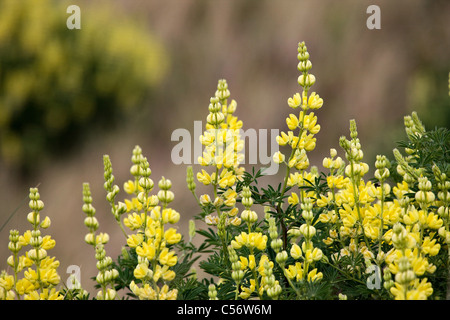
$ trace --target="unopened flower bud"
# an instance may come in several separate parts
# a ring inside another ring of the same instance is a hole
[[[280,265],[284,265],[288,258],[288,255],[286,251],[284,250],[278,253],[277,254],[276,258],[276,262],[280,264]]]

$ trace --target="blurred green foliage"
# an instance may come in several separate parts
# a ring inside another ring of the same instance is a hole
[[[68,30],[66,22],[70,15],[66,11],[69,4],[63,1],[43,0],[24,1],[1,0],[0,8],[0,161],[12,168],[28,171],[45,157],[75,145],[80,140],[89,137],[88,133],[110,128],[119,118],[122,122],[126,115],[137,110],[151,94],[151,89],[162,81],[168,70],[168,60],[163,46],[147,29],[133,20],[122,17],[118,11],[112,11],[110,6],[95,7],[92,3],[81,5],[81,29]]]

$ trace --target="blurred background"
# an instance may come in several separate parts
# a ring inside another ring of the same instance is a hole
[[[45,207],[42,214],[51,217],[52,225],[44,234],[51,234],[58,244],[49,253],[61,262],[59,273],[64,283],[69,275],[65,271],[69,265],[81,266],[82,286],[91,292],[94,282],[89,278],[96,275],[94,251],[83,241],[87,230],[83,223],[82,200],[82,182],[90,183],[101,232],[106,232],[112,237],[106,248],[107,254],[116,259],[125,241],[107,206],[103,186],[103,154],[110,155],[117,184],[123,190],[123,183],[130,178],[131,153],[135,145],[140,145],[149,160],[155,185],[162,175],[172,180],[175,197],[172,207],[181,213],[180,232],[187,234],[186,222],[199,212],[185,182],[186,165],[174,165],[171,160],[171,150],[178,142],[170,141],[174,129],[185,128],[193,134],[195,120],[205,122],[210,97],[214,95],[218,79],[227,79],[232,98],[238,103],[236,115],[244,122],[244,129],[286,129],[285,117],[291,112],[286,100],[301,89],[297,83],[297,46],[300,41],[306,42],[317,81],[313,88],[324,100],[324,106],[317,113],[321,127],[315,150],[309,154],[311,164],[319,166],[331,147],[339,150],[339,136],[349,134],[349,119],[355,119],[367,163],[372,167],[377,154],[384,154],[390,159],[397,140],[404,140],[403,117],[415,109],[427,128],[448,127],[450,123],[449,73],[450,69],[450,4],[449,0],[382,0],[372,1],[350,0],[302,0],[114,0],[104,1],[0,0],[0,202],[0,269],[7,268],[9,229],[18,229],[21,233],[30,227],[27,221],[29,188],[38,185]],[[366,26],[367,6],[377,4],[381,10],[381,30],[369,30]],[[81,30],[68,30],[66,8],[74,3],[81,8]],[[272,176],[260,182],[279,181],[280,177]],[[117,199],[123,200],[126,195],[122,191]]]

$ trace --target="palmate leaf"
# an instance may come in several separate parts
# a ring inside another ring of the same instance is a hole
[[[224,260],[217,252],[213,252],[215,253],[209,256],[208,256],[207,260],[204,260],[199,263],[200,268],[210,275],[217,276],[223,279],[227,279],[231,280],[231,266],[225,264],[228,263],[229,265],[229,260],[224,261]]]
[[[177,300],[208,300],[208,287],[201,283],[195,278],[191,278],[185,279],[176,283],[174,287],[178,289]]]
[[[211,228],[206,229],[208,230],[202,230],[204,229],[198,230],[195,232],[204,237],[205,237],[204,243],[207,243],[209,248],[209,246],[213,246],[220,247],[222,244],[221,240],[217,233]],[[203,252],[212,252],[212,250],[210,251],[206,251],[206,246],[203,250]]]

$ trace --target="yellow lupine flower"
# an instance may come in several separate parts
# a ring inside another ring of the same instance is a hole
[[[176,229],[172,228],[169,228],[164,234],[164,238],[168,244],[174,244],[178,243],[181,239],[182,237],[180,233],[177,233]]]
[[[294,205],[298,204],[299,202],[299,198],[297,194],[298,193],[292,192],[290,197],[288,199],[288,203]]]
[[[309,97],[308,100],[308,107],[311,109],[320,109],[323,105],[323,99],[319,97],[319,95],[315,93],[317,92],[312,92]]]
[[[416,223],[419,219],[419,211],[415,209],[410,209],[412,210],[408,210],[403,216],[403,222],[407,225],[411,225]]]
[[[234,226],[238,226],[241,225],[242,221],[241,218],[237,217],[232,217],[234,218],[227,218],[226,223],[227,225],[230,224]]]
[[[317,272],[317,270],[316,268],[312,270],[308,273],[307,280],[310,282],[312,282],[320,280],[323,278],[323,274],[321,272]]]
[[[303,120],[304,128],[305,128],[312,134],[316,134],[320,131],[320,127],[321,128],[319,124],[317,124],[317,116],[315,116],[313,112],[312,112],[305,116],[304,116]]]
[[[229,207],[233,207],[234,206],[236,202],[237,194],[233,189],[229,189],[223,194],[224,200],[225,198],[224,204]]]
[[[299,143],[299,148],[307,151],[311,151],[315,149],[316,145],[316,139],[313,134],[307,134],[306,130],[305,132],[304,130],[302,134],[299,138],[300,138]]]
[[[367,223],[365,224],[364,225],[364,232],[367,237],[373,240],[375,240],[379,238],[380,228],[379,224]],[[376,220],[374,221],[380,222],[380,220]]]
[[[127,239],[127,243],[130,248],[135,248],[141,244],[143,240],[143,235],[139,233],[140,234],[135,234],[129,235]]]
[[[416,278],[413,282],[413,289],[406,292],[406,297],[402,286],[398,283],[394,283],[394,288],[393,286],[390,290],[394,296],[395,300],[426,300],[433,292],[431,283],[427,282],[427,278],[421,280]]]
[[[323,254],[322,250],[318,248],[314,248],[313,250],[309,249],[308,248],[305,252],[305,261],[309,263],[313,263],[314,261],[318,261],[322,259],[323,255]]]
[[[348,177],[338,176],[328,176],[327,179],[327,183],[329,188],[331,189],[338,188],[336,189],[341,189],[345,188],[350,181]]]
[[[7,291],[11,290],[14,286],[14,276],[5,274],[2,274],[0,278],[0,287]]]
[[[328,205],[332,202],[333,198],[333,196],[331,192],[328,192],[326,196],[322,194],[321,193],[320,198],[317,199],[316,204],[320,207],[324,207]]]
[[[411,264],[414,272],[417,276],[422,276],[427,270],[429,266],[429,263],[427,259],[422,257],[417,257],[413,259],[412,260]]]
[[[279,164],[284,162],[285,158],[284,154],[283,154],[279,151],[278,151],[273,155],[273,159],[275,163]]]
[[[256,248],[260,250],[264,250],[266,247],[267,237],[266,235],[262,235],[262,233],[257,233],[251,232],[253,233],[248,234],[245,232],[241,232],[241,234],[235,237],[235,239],[231,241],[231,245],[232,245],[234,249],[239,249],[243,246],[245,246],[249,248]]]
[[[134,193],[143,191],[143,188],[139,185],[137,181],[127,180],[129,181],[125,182],[123,187],[125,192],[128,194],[134,194]]]
[[[19,243],[23,246],[21,247],[28,245],[30,241],[32,236],[31,237],[31,232],[30,230],[26,230],[28,231],[24,232],[23,236],[20,236],[19,239]]]
[[[407,298],[405,295],[404,291],[403,286],[396,282],[394,282],[394,286],[390,288],[390,291],[392,295],[393,295],[395,300],[406,300]]]
[[[56,244],[56,242],[53,238],[52,240],[50,235],[46,235],[48,236],[44,236],[42,240],[42,248],[46,250],[48,250],[53,249]]]
[[[290,97],[287,102],[289,106],[290,107],[294,109],[298,108],[302,102],[302,99],[299,93],[296,93],[292,98]]]
[[[177,263],[177,256],[176,256],[174,251],[170,251],[170,253],[168,248],[164,248],[159,255],[158,260],[162,265],[173,266]]]
[[[173,224],[177,223],[180,219],[180,214],[175,210],[171,208],[167,208],[163,210],[162,215],[162,219],[164,224],[167,223]]]
[[[425,254],[429,254],[430,256],[434,256],[438,254],[441,247],[441,246],[438,242],[436,245],[436,239],[431,240],[430,237],[426,237],[422,243],[422,249]]]
[[[197,173],[197,177],[198,181],[204,184],[205,185],[210,185],[214,178],[214,175],[212,178],[203,168],[201,173],[199,172]]]
[[[50,258],[48,257],[44,258],[46,259],[41,260],[40,264],[40,268],[46,269],[51,268],[56,269],[59,267],[60,263],[57,259],[55,262],[55,257]]]
[[[240,298],[245,299],[246,299],[254,292],[256,287],[256,283],[254,279],[250,279],[250,287],[247,287],[241,286],[241,290],[242,290],[240,294],[239,293]]]
[[[289,266],[285,271],[286,276],[290,279],[296,279],[296,281],[303,279],[303,270],[302,265],[300,262],[296,262],[295,265],[289,265]]]
[[[49,269],[42,269],[40,270],[41,282],[42,282],[44,286],[55,285],[59,284],[60,280],[60,277],[57,272],[56,269],[51,268]]]
[[[153,290],[153,289],[147,282],[141,289],[133,280],[130,284],[130,288],[133,293],[137,296],[138,296],[140,300],[156,300],[157,298],[157,292]]]
[[[127,199],[124,200],[125,204],[127,208],[127,212],[138,211],[142,210],[142,203],[139,202],[137,198],[132,198],[131,200]]]
[[[36,288],[32,282],[28,279],[27,278],[23,278],[19,280],[18,280],[16,284],[16,289],[19,295],[22,295],[27,294],[31,292]]]
[[[235,184],[236,180],[236,176],[234,175],[232,171],[228,171],[222,170],[218,184],[221,188],[231,187]]]
[[[299,125],[299,120],[294,114],[290,114],[288,118],[286,118],[286,122],[289,129],[291,130],[295,130]]]
[[[296,137],[292,131],[288,131],[288,133],[281,132],[281,136],[277,136],[276,139],[277,143],[281,146],[288,144],[292,145],[292,147],[296,147],[296,146],[298,142],[298,137]]]
[[[295,259],[299,259],[302,255],[302,252],[301,247],[294,243],[291,248],[290,252],[291,256]]]
[[[147,258],[150,262],[155,256],[156,252],[155,243],[154,245],[153,241],[146,241],[148,242],[143,242],[140,246],[136,247],[136,252],[140,257]]]
[[[266,269],[264,266],[267,261],[269,264],[269,269],[273,269],[274,265],[274,263],[273,262],[269,260],[268,256],[265,254],[263,255],[262,255],[259,262],[258,269],[257,269],[260,275],[264,277],[265,275],[266,277]]]
[[[436,214],[432,212],[431,212],[427,215],[426,222],[426,227],[430,228],[431,229],[439,229],[443,224],[443,220],[439,218],[440,217]]]
[[[164,285],[160,290],[158,294],[159,294],[159,299],[162,300],[176,300],[177,298],[178,291],[177,289],[173,289],[169,291],[169,287],[166,285]]]
[[[241,269],[243,270],[248,267],[251,270],[253,270],[255,267],[256,266],[255,257],[254,255],[249,255],[248,258],[241,256],[239,257],[241,264]]]
[[[162,267],[159,265],[157,265],[155,271],[153,278],[154,281],[157,282],[161,276],[165,281],[170,281],[174,279],[176,275],[175,272],[169,269],[169,266],[165,265]]]
[[[151,277],[152,272],[148,269],[148,265],[145,263],[141,263],[137,265],[133,272],[135,278],[140,279],[142,279],[150,275]]]
[[[132,214],[128,214],[128,217],[123,220],[125,226],[126,226],[131,230],[135,230],[139,229],[143,226],[145,219],[148,219],[148,216],[144,213],[140,214],[140,215],[134,212]]]

